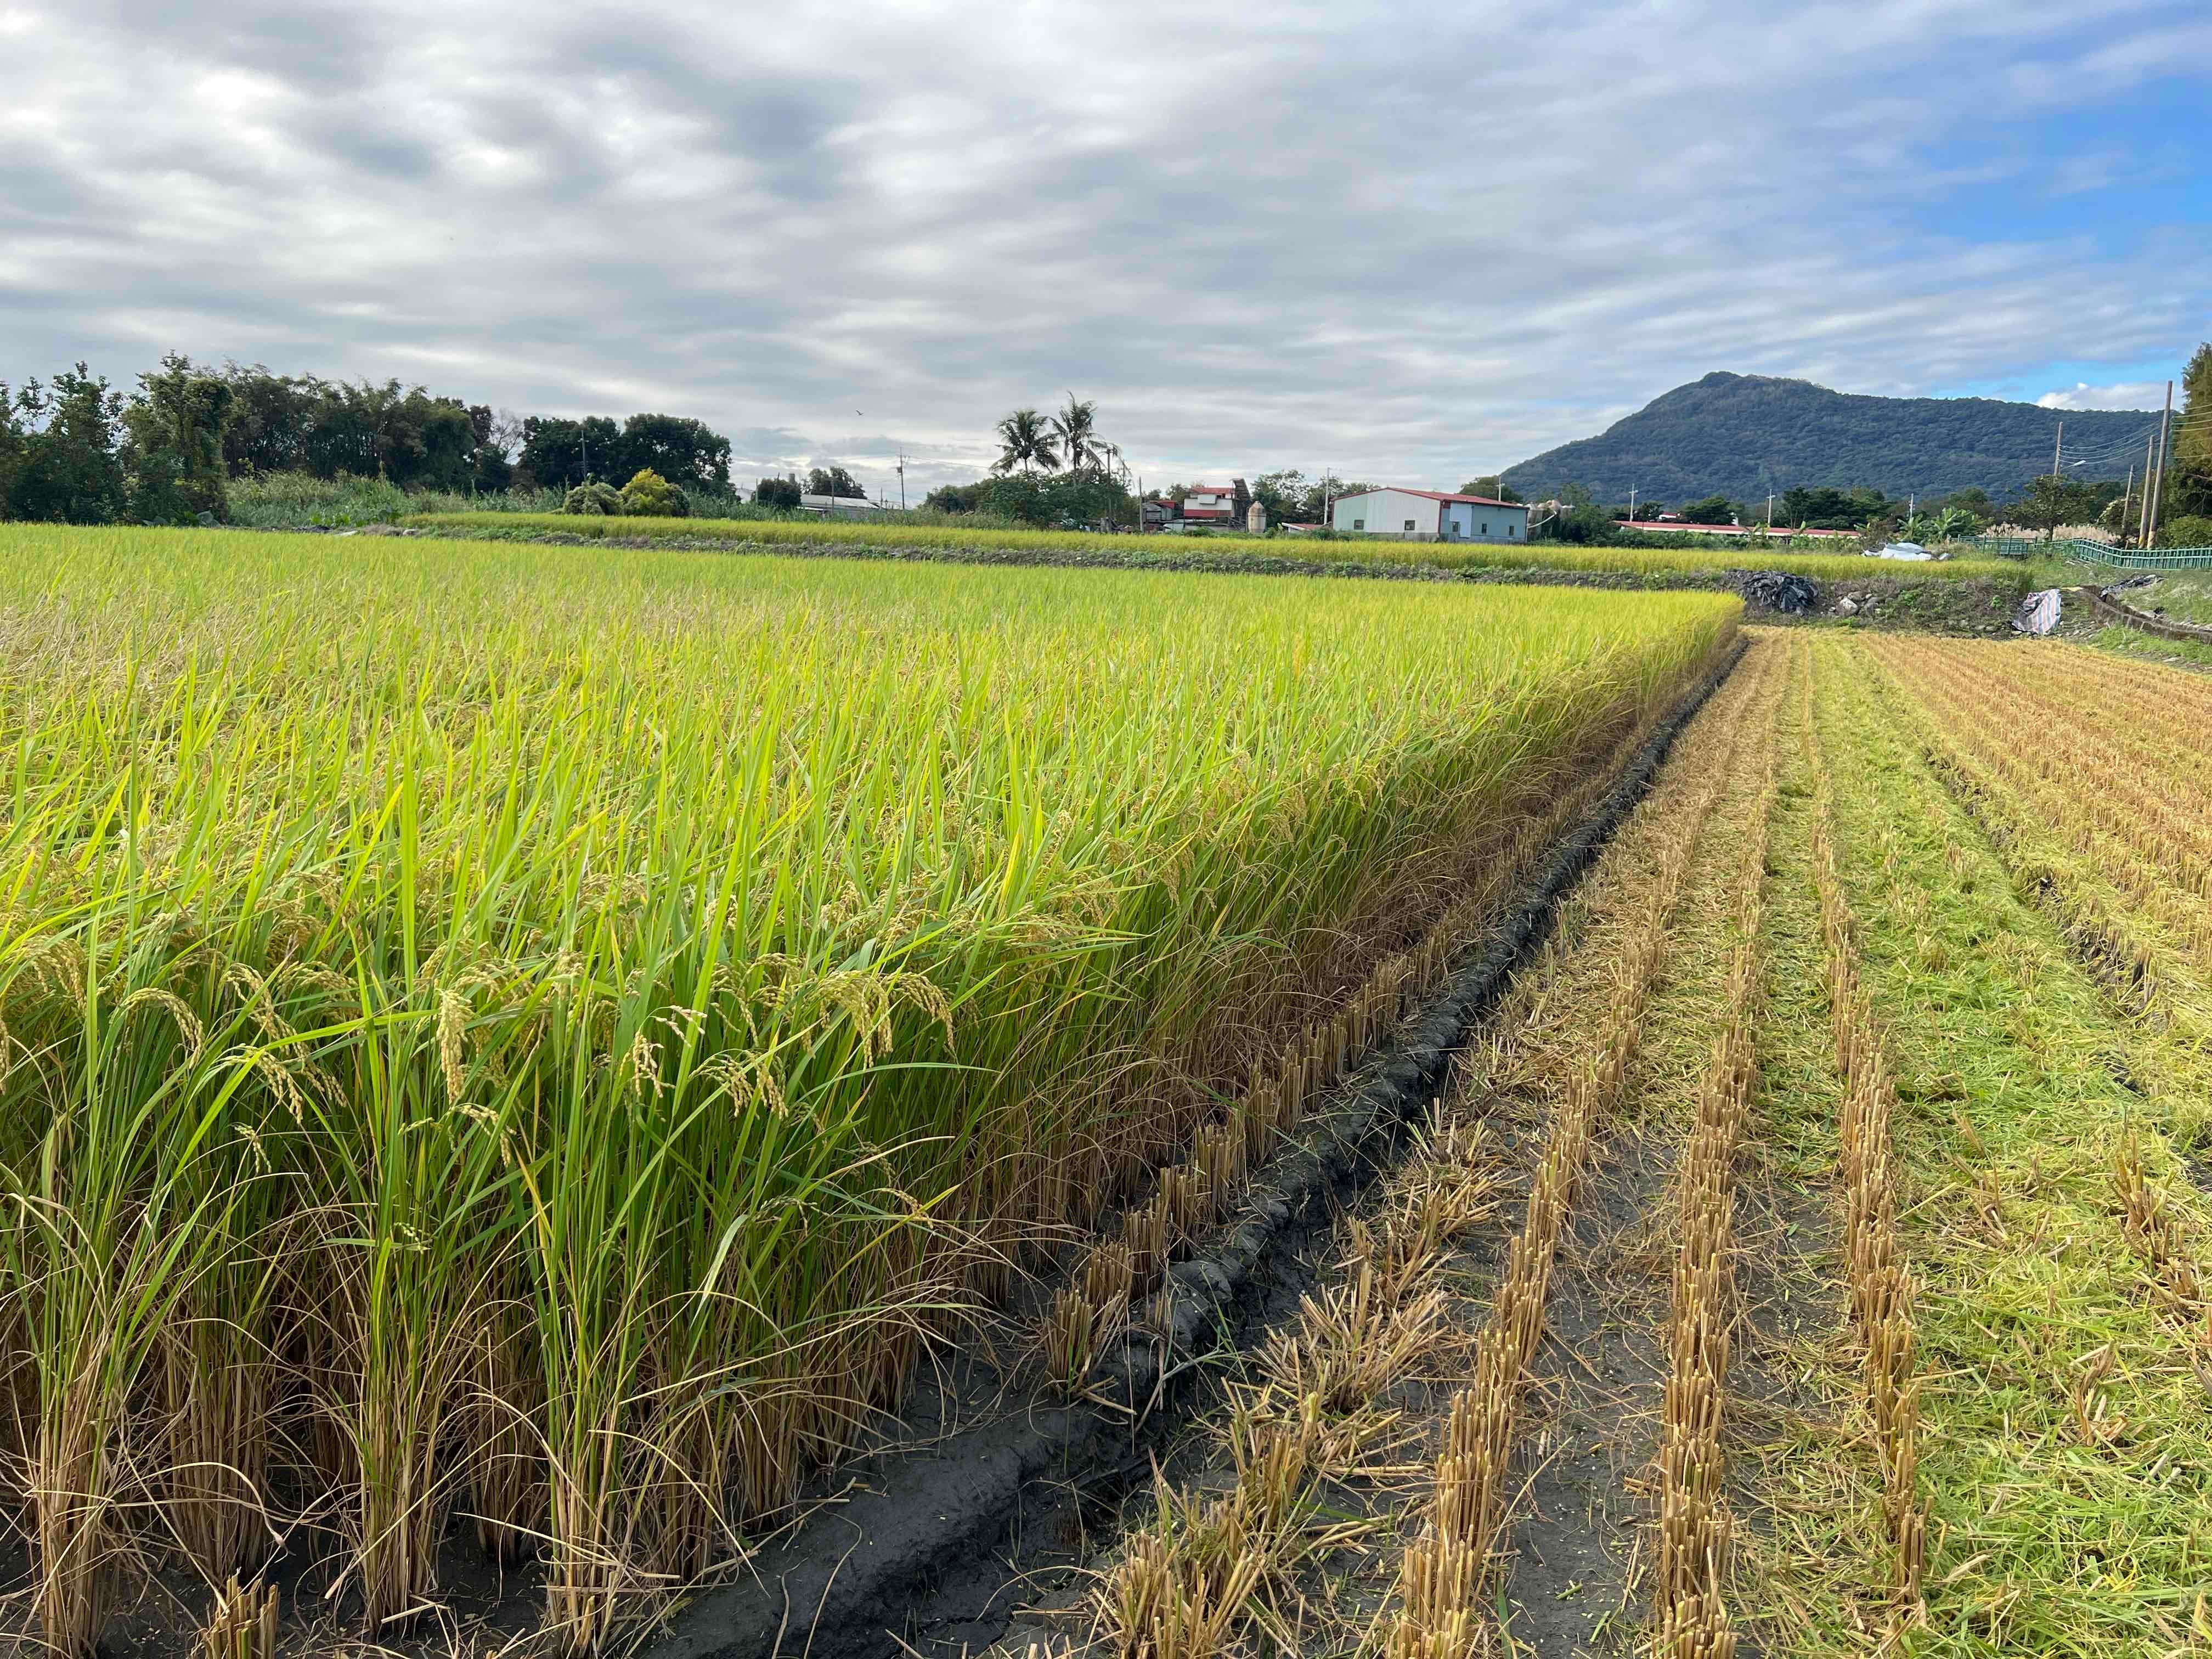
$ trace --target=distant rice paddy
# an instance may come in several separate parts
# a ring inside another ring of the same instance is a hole
[[[471,513],[417,514],[403,522],[441,532],[514,538],[565,533],[592,539],[717,541],[763,549],[915,549],[949,557],[975,554],[1094,555],[1102,562],[1249,557],[1352,566],[1423,565],[1451,570],[1548,570],[1686,575],[1750,567],[1785,568],[1821,580],[1994,580],[2017,584],[2022,578],[2018,562],[1994,560],[1948,560],[1911,565],[1747,542],[1724,548],[1630,548],[1420,543],[1385,540],[1103,535],[1078,532],[977,530],[880,523],[606,517],[559,514]]]

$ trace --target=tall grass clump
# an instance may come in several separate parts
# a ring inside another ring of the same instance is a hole
[[[552,1621],[581,1650],[648,1594],[694,1575],[896,1393],[914,1358],[1006,1258],[1178,1152],[1224,1097],[1447,903],[1471,849],[1619,750],[1729,644],[1733,599],[787,561],[442,542],[8,526],[0,530],[0,757],[11,775],[0,869],[0,1374],[18,1402],[0,1444],[35,1551],[43,1633],[63,1653],[88,1654],[125,1566],[166,1557],[262,1606],[254,1576],[277,1537],[315,1535],[365,1626],[405,1618],[434,1594],[439,1552],[465,1534],[500,1559],[540,1553]]]
[[[391,523],[410,514],[426,513],[559,513],[565,492],[558,489],[519,489],[481,495],[464,490],[408,490],[383,478],[341,474],[330,479],[300,472],[252,474],[231,482],[228,491],[228,514],[234,524],[258,529],[337,528]]]

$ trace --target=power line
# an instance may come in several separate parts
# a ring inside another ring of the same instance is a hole
[[[2067,462],[2069,465],[2100,463],[2107,460],[2118,460],[2124,457],[2131,457],[2134,446],[2146,436],[2154,434],[2159,427],[2159,421],[2154,417],[2124,438],[2092,449],[2090,453]]]

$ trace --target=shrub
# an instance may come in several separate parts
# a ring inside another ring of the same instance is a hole
[[[2187,548],[2212,547],[2212,517],[2185,514],[2157,526],[2154,539],[2157,545],[2162,548]]]
[[[630,514],[657,517],[684,517],[689,510],[684,493],[652,469],[640,469],[619,493],[623,505],[618,510]]]
[[[568,490],[562,511],[573,514],[601,515],[619,515],[628,511],[623,494],[610,485],[597,482],[588,482]]]

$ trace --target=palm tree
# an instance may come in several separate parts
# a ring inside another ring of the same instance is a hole
[[[1002,453],[991,470],[1000,474],[1018,467],[1026,474],[1038,465],[1051,471],[1059,465],[1059,457],[1048,421],[1032,408],[1015,410],[1000,422],[996,429],[1002,443]]]
[[[1106,447],[1095,432],[1095,402],[1077,399],[1071,390],[1065,409],[1050,418],[1051,428],[1064,453],[1066,463],[1071,472],[1098,465],[1103,459]]]

